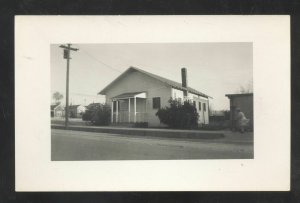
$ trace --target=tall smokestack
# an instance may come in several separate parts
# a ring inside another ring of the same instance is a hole
[[[181,71],[182,82],[182,86],[185,90],[184,91],[184,96],[187,96],[188,93],[187,88],[188,87],[187,80],[187,72],[186,68],[182,68]]]

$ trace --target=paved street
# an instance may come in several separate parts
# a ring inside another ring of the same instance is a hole
[[[173,138],[144,137],[128,135],[121,135],[102,133],[88,132],[65,130],[51,129],[52,134],[51,141],[51,155],[53,161],[82,160],[158,160],[181,159],[234,159],[253,158],[253,137],[252,133],[246,133],[242,135],[238,133],[225,134],[225,138],[212,140],[204,139],[185,139],[185,140]]]

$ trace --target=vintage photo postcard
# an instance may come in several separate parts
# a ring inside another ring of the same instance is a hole
[[[16,191],[288,191],[290,186],[290,16],[273,16],[15,16],[16,132]]]

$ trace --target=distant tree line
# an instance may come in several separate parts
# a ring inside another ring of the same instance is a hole
[[[56,104],[59,104],[61,99],[63,99],[63,95],[59,92],[58,91],[54,93],[53,92],[52,98],[55,100]]]

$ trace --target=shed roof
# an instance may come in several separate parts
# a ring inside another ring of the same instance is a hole
[[[226,94],[225,96],[229,98],[235,97],[248,96],[253,96],[253,93],[242,93],[238,94]]]
[[[190,87],[184,88],[181,83],[173,81],[163,77],[153,74],[135,67],[130,67],[118,77],[108,85],[105,88],[98,93],[101,94],[105,94],[108,89],[113,85],[120,79],[126,75],[128,73],[136,71],[144,74],[150,77],[160,81],[176,89],[183,90],[188,90],[188,92],[190,92],[194,94],[208,98],[208,97],[212,98],[211,97],[205,94]]]

